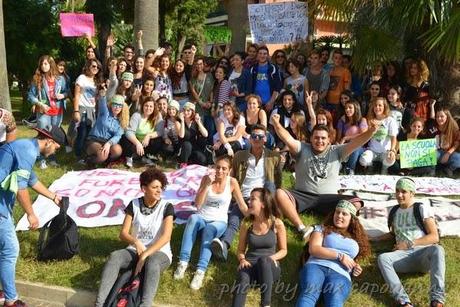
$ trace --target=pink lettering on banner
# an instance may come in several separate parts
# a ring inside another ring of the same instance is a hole
[[[78,37],[83,36],[87,34],[94,36],[95,33],[94,28],[94,19],[93,14],[71,13],[60,13],[61,35],[64,37]]]
[[[76,211],[77,216],[81,218],[92,218],[100,215],[104,210],[106,205],[105,204],[103,201],[92,201],[92,202],[85,204],[79,207],[78,208]],[[98,206],[99,206],[99,208],[97,212],[93,213],[87,213],[87,209],[93,205]]]
[[[139,178],[138,177],[134,177],[129,179],[127,184],[130,185],[134,185],[139,186],[140,184]]]
[[[111,218],[117,216],[119,213],[124,214],[124,210],[126,207],[124,204],[123,200],[117,198],[113,200],[113,203],[109,211],[105,217]]]
[[[120,190],[121,189],[117,189],[110,191],[104,190],[100,190],[94,197],[98,198],[101,197],[107,196],[111,197],[116,196],[116,195]]]
[[[88,195],[91,191],[88,189],[79,189],[75,194],[75,196],[80,197],[82,197]]]

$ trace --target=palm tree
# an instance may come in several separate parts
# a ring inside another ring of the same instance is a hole
[[[0,57],[0,107],[11,111],[11,104],[9,92],[8,78],[7,69],[6,57],[5,40],[4,30],[3,11],[3,2],[4,1],[0,0]]]
[[[154,49],[158,47],[159,27],[159,0],[135,0],[134,17],[134,31],[136,34],[139,30],[143,30],[143,38],[142,36],[144,50],[150,49]]]

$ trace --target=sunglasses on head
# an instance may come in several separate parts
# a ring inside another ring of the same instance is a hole
[[[252,133],[251,135],[251,139],[256,140],[260,140],[264,139],[265,135],[266,134],[262,134]]]

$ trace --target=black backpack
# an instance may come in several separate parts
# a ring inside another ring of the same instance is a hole
[[[72,218],[66,214],[69,206],[69,197],[63,197],[61,201],[61,206],[59,214],[45,224],[41,230],[38,242],[38,254],[37,258],[39,261],[58,260],[64,260],[69,259],[79,252],[79,240],[78,227]]]
[[[422,203],[418,202],[417,202],[413,204],[414,216],[415,217],[417,226],[426,234],[428,234],[424,224],[421,212],[421,207]],[[394,218],[396,212],[400,207],[400,205],[394,205],[396,206],[392,207],[389,213],[388,220],[388,227],[391,231]]]

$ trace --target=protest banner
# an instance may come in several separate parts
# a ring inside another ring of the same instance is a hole
[[[49,189],[61,196],[68,196],[70,201],[68,213],[80,227],[93,227],[122,224],[124,217],[124,210],[131,200],[143,195],[139,183],[139,173],[113,169],[96,169],[92,170],[68,172],[52,184]],[[174,205],[176,217],[176,223],[184,223],[187,219],[197,209],[192,205],[202,177],[209,171],[206,167],[195,165],[191,165],[173,172],[166,173],[169,184],[163,192],[162,197]],[[49,220],[59,213],[59,209],[52,201],[40,195],[34,202],[33,206],[41,227]],[[27,217],[23,216],[17,226],[17,230],[28,230],[28,225]]]
[[[84,36],[87,34],[94,36],[95,33],[94,28],[94,19],[93,14],[71,13],[60,13],[61,35],[64,37],[77,37]]]
[[[426,139],[415,140],[403,141],[399,143],[400,151],[400,156],[401,168],[412,168],[426,166],[431,166],[436,165],[437,161],[436,142],[436,138]]]
[[[259,4],[248,4],[248,15],[252,41],[258,44],[269,44],[290,43],[299,40],[306,40],[308,33],[308,28],[307,5],[305,2],[280,2],[282,3]]]
[[[344,190],[363,191],[367,192],[391,194],[395,192],[395,185],[400,176],[370,175],[364,176],[340,176],[340,188]],[[460,195],[460,179],[424,177],[412,177],[416,183],[416,190],[417,194],[444,196],[455,195]]]
[[[438,224],[442,236],[460,236],[460,201],[443,198],[427,198],[423,199],[416,199],[417,202],[421,202],[430,207]],[[389,231],[387,222],[389,212],[393,206],[397,205],[397,200],[383,201],[368,201],[364,200],[365,205],[360,212],[360,221],[369,237],[376,237]]]

